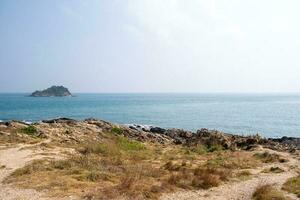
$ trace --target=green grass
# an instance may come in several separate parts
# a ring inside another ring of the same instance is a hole
[[[21,132],[28,135],[32,136],[36,136],[38,132],[37,129],[33,126],[31,125],[20,129]]]
[[[120,137],[117,137],[116,143],[119,148],[124,151],[137,151],[144,150],[147,148],[140,142],[128,139],[124,137],[118,136]]]
[[[123,130],[121,128],[115,127],[111,129],[111,132],[117,134],[122,134]]]
[[[292,178],[291,178],[283,185],[283,189],[291,193],[292,193],[296,194],[300,199],[300,174],[299,176]]]
[[[146,152],[147,149],[143,143],[137,141],[131,140],[122,136],[114,136],[111,140],[104,142],[97,142],[85,144],[82,148],[79,149],[79,152],[83,154],[100,154],[104,156],[110,156],[112,157],[124,155],[128,155],[131,153],[141,153]]]

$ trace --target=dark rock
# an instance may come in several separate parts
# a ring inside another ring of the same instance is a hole
[[[270,138],[269,141],[280,143],[280,144],[285,145],[288,147],[290,147],[290,150],[293,151],[295,151],[291,149],[300,149],[300,138],[291,137],[287,137],[285,136],[281,138]]]
[[[165,129],[158,127],[152,127],[151,129],[150,127],[150,132],[162,134],[163,134],[167,131]]]
[[[56,119],[46,120],[42,120],[43,123],[50,123],[48,124],[57,123],[62,123],[71,124],[75,124],[77,121],[73,119],[67,118],[58,118]]]
[[[139,130],[137,128],[133,126],[129,126],[129,128],[135,130]]]

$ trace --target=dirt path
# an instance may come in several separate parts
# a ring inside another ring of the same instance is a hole
[[[47,156],[40,153],[45,153],[45,151],[38,151],[26,147],[32,147],[35,145],[18,145],[17,147],[9,148],[1,148],[0,151],[0,200],[50,200],[50,198],[46,198],[43,194],[31,189],[20,189],[16,188],[11,185],[7,184],[3,184],[2,181],[10,174],[15,170],[24,166],[29,162],[36,159],[41,159]],[[46,153],[51,153],[54,155],[50,157],[58,157],[58,152],[55,150]]]
[[[297,176],[297,173],[289,166],[300,166],[299,158],[294,158],[290,155],[282,152],[282,155],[290,160],[288,163],[282,163],[269,165],[265,165],[264,167],[254,170],[250,170],[253,175],[250,180],[235,182],[230,182],[225,184],[218,187],[213,188],[209,190],[187,191],[179,192],[171,194],[168,194],[162,197],[161,200],[251,200],[252,195],[257,187],[262,185],[271,184],[280,189],[283,184],[289,178]],[[274,167],[279,167],[286,171],[282,173],[262,173],[261,171],[264,169],[268,169],[273,166]],[[296,195],[285,193],[293,200],[297,200]]]

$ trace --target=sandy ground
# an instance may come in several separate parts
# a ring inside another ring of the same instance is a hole
[[[21,189],[17,188],[12,185],[8,184],[3,184],[3,180],[10,174],[15,170],[24,166],[29,162],[37,159],[41,159],[46,157],[50,157],[56,159],[61,158],[61,154],[59,149],[53,149],[50,151],[41,150],[37,150],[34,148],[30,148],[36,145],[19,145],[12,148],[5,148],[1,147],[0,150],[0,200],[50,200],[53,198],[46,197],[46,195],[35,190],[31,189]],[[72,197],[65,198],[66,199],[77,199]]]
[[[4,169],[0,169],[0,199],[3,200],[31,200],[46,199],[48,198],[43,198],[41,194],[34,190],[29,190],[19,189],[15,188],[10,185],[6,185],[2,183],[2,182],[6,176],[7,176],[15,170],[24,166],[28,162],[33,160],[34,159],[38,159],[43,157],[38,155],[32,156],[35,154],[33,150],[25,149],[20,149],[25,146],[20,146],[18,147],[17,147],[6,149],[0,151],[0,165]]]
[[[248,170],[253,174],[250,180],[243,181],[229,182],[218,187],[213,188],[209,190],[185,191],[178,192],[171,194],[167,194],[162,197],[161,200],[250,200],[253,194],[257,187],[264,185],[269,184],[273,185],[279,189],[280,189],[287,179],[297,176],[297,174],[290,166],[300,166],[299,158],[293,157],[287,153],[280,153],[284,157],[289,159],[289,162],[285,163],[281,163],[268,165],[254,170]],[[271,168],[276,166],[286,171],[282,173],[262,173],[262,170]],[[285,192],[284,193],[293,200],[299,200],[296,195]]]

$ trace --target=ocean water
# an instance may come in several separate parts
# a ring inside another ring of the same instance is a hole
[[[147,94],[76,94],[76,97],[59,97],[41,98],[27,97],[26,94],[0,94],[0,120],[6,121],[12,119],[30,121],[38,121],[44,119],[50,119],[60,117],[67,117],[77,119],[83,119],[92,117],[118,123],[127,124],[134,123],[152,125],[168,128],[173,127],[182,128],[194,131],[201,128],[217,129],[228,133],[243,134],[254,134],[259,133],[266,137],[272,137],[289,136],[300,137],[300,95],[252,94]]]

